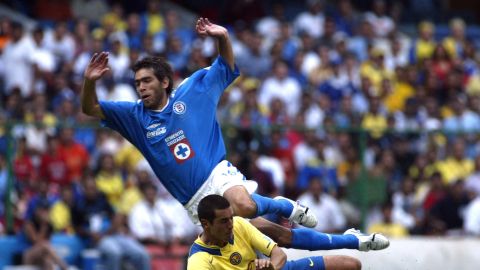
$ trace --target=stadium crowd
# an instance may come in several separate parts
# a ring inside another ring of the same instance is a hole
[[[381,0],[374,0],[370,9],[360,12],[350,0],[330,1],[308,0],[302,10],[292,18],[288,18],[283,4],[273,4],[269,14],[248,22],[238,20],[229,25],[237,64],[243,75],[223,94],[217,115],[228,139],[229,158],[248,178],[257,180],[260,194],[298,198],[319,216],[317,229],[324,232],[341,232],[350,226],[360,226],[365,218],[366,229],[395,237],[411,235],[480,235],[480,69],[476,43],[467,34],[468,26],[461,18],[453,18],[448,22],[449,32],[442,36],[436,35],[436,25],[428,20],[419,22],[415,34],[408,35],[400,31],[397,9]],[[193,26],[184,26],[176,9],[160,13],[161,0],[148,1],[147,9],[139,13],[129,12],[118,2],[96,1],[55,1],[64,12],[56,15],[62,20],[39,23],[33,30],[6,17],[0,18],[0,192],[1,234],[18,234],[27,236],[27,241],[59,232],[84,236],[115,262],[115,243],[127,244],[140,263],[149,259],[142,245],[191,244],[200,229],[192,225],[181,206],[159,185],[147,163],[136,149],[116,133],[101,128],[80,112],[79,97],[84,70],[93,53],[108,50],[111,73],[98,83],[99,100],[137,101],[131,67],[136,60],[146,55],[163,55],[173,66],[177,84],[197,69],[207,67],[216,56],[214,40],[195,36]],[[14,227],[8,231],[6,225],[7,195],[13,204]],[[12,157],[14,186],[8,187],[8,156]],[[363,206],[368,210],[366,216],[360,216]]]

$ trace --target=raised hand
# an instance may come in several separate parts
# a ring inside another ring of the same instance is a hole
[[[196,27],[196,32],[201,36],[223,37],[225,37],[228,33],[227,29],[219,25],[211,23],[207,18],[202,18],[202,17],[197,20]]]
[[[100,53],[95,53],[92,57],[86,69],[85,70],[84,75],[85,79],[95,81],[99,79],[99,78],[103,76],[103,74],[109,70],[108,63],[108,52],[102,52]]]

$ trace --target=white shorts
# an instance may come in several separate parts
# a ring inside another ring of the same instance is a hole
[[[212,194],[215,194],[223,196],[224,192],[234,186],[244,186],[250,194],[254,193],[258,186],[257,182],[245,179],[244,175],[234,166],[229,162],[223,159],[214,169],[208,178],[190,200],[184,207],[187,211],[190,218],[194,224],[200,225],[197,209],[200,201],[205,197]]]

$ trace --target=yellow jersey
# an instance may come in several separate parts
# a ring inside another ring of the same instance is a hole
[[[255,269],[254,261],[257,257],[256,250],[269,257],[276,243],[269,239],[256,228],[246,220],[240,217],[234,217],[233,232],[233,238],[223,247],[212,245],[207,245],[198,237],[190,249],[187,270],[202,269],[209,269],[213,270],[222,269],[239,269],[246,270]]]

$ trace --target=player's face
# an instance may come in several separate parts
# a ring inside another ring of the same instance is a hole
[[[210,234],[214,240],[218,243],[225,244],[232,238],[233,234],[233,210],[230,206],[229,208],[220,210],[215,210],[215,218],[211,224],[211,227],[209,228]]]
[[[136,89],[146,108],[154,110],[158,110],[162,108],[165,104],[167,100],[166,88],[168,85],[168,79],[166,78],[161,81],[158,80],[154,74],[153,69],[149,68],[144,68],[137,71],[135,75],[135,83]]]

